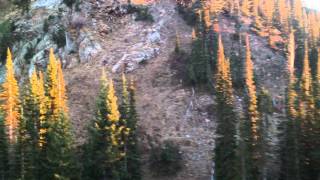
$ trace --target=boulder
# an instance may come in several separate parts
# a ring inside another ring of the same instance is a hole
[[[147,37],[148,42],[153,43],[160,43],[161,41],[161,36],[159,32],[158,31],[154,31],[150,33],[149,33]]]
[[[89,61],[98,55],[102,48],[100,44],[95,40],[90,39],[90,37],[86,37],[83,41],[82,40],[79,46],[79,53],[80,63],[85,63]]]

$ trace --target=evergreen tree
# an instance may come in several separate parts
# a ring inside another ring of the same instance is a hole
[[[72,143],[73,145],[73,138],[71,132],[71,128],[68,116],[67,105],[67,99],[65,93],[65,87],[61,64],[55,59],[52,48],[50,51],[49,62],[47,69],[46,85],[49,105],[48,103],[47,121],[48,121],[45,128],[41,127],[42,131],[47,131],[45,134],[45,138],[47,141],[43,147],[40,137],[39,142],[41,144],[42,153],[45,158],[42,163],[41,179],[69,179],[72,177],[76,177],[77,173],[75,173],[75,163],[74,161]]]
[[[18,129],[20,118],[20,108],[19,93],[19,89],[17,81],[14,74],[14,66],[12,60],[12,56],[10,51],[8,48],[7,52],[6,73],[4,82],[2,85],[2,91],[0,94],[0,99],[2,103],[1,109],[4,113],[4,117],[6,133],[8,137],[9,165],[9,178],[14,178],[18,176],[19,171],[17,168],[18,166],[16,150],[17,141],[19,132]]]
[[[194,34],[193,36],[192,49],[190,58],[188,59],[187,66],[187,70],[190,81],[193,84],[204,84],[208,83],[211,75],[210,60],[208,49],[207,41],[206,38],[207,32],[206,27],[207,29],[206,21],[203,21],[201,17],[202,17],[202,12],[200,12],[198,20],[198,24]]]
[[[125,75],[123,73],[122,78],[122,103],[120,107],[121,117],[121,125],[126,127],[122,134],[122,138],[125,140],[124,147],[125,156],[122,160],[124,164],[123,167],[125,176],[122,176],[121,179],[134,180],[141,180],[140,159],[140,154],[138,150],[138,144],[136,132],[137,128],[137,119],[138,121],[137,113],[135,107],[135,89],[132,81],[129,88]]]
[[[0,178],[1,180],[5,180],[8,179],[9,165],[9,157],[8,144],[8,140],[6,132],[5,120],[2,112],[1,111],[0,118]]]
[[[288,83],[286,98],[286,111],[287,121],[283,122],[283,130],[281,152],[280,151],[281,159],[281,170],[280,179],[283,180],[296,179],[300,179],[299,159],[298,152],[298,119],[297,99],[296,82],[295,71],[294,67],[295,61],[295,47],[294,34],[292,29],[289,38],[288,51],[287,55]]]
[[[315,173],[316,172],[318,172],[318,177],[320,176],[319,172],[320,172],[320,132],[320,48],[318,48],[318,52],[317,71],[315,89],[315,122],[313,132],[314,130],[313,136],[314,136],[313,140],[314,140],[315,145],[314,149],[312,153],[312,157],[314,160]]]
[[[17,81],[14,74],[14,69],[12,60],[12,56],[10,51],[8,48],[7,52],[6,71],[5,81],[2,85],[2,91],[0,95],[1,101],[2,101],[2,105],[1,107],[4,113],[5,123],[10,144],[12,144],[16,143],[17,139],[17,126],[18,128],[20,114],[19,113],[19,89]]]
[[[234,101],[232,83],[230,69],[230,62],[225,58],[224,54],[224,50],[221,38],[219,35],[218,52],[217,71],[215,77],[216,82],[215,86],[217,101],[218,122],[217,129],[217,137],[215,141],[215,155],[214,159],[215,165],[215,178],[220,179],[231,180],[240,179],[236,149],[237,151],[236,134],[236,122],[237,124],[236,114],[233,106]]]
[[[261,176],[261,180],[263,177],[267,179],[273,179],[275,178],[274,174],[275,174],[273,171],[268,165],[272,163],[275,163],[276,160],[274,156],[275,146],[273,146],[272,141],[273,136],[272,138],[273,133],[271,132],[271,128],[272,122],[270,116],[272,115],[273,111],[273,104],[272,99],[269,93],[265,88],[261,88],[261,89],[258,96],[258,111],[260,114],[259,133],[260,133],[259,148],[258,150],[260,155],[259,160],[258,164],[259,163]]]
[[[300,83],[299,111],[299,117],[300,121],[299,126],[299,147],[300,161],[301,179],[316,179],[318,174],[316,170],[315,163],[312,153],[315,151],[315,138],[313,130],[315,125],[314,112],[315,105],[314,104],[312,81],[312,77],[309,62],[309,53],[308,44],[306,40],[305,45],[305,52],[304,56],[302,73]]]
[[[90,129],[90,133],[89,142],[86,150],[89,154],[89,157],[87,157],[87,164],[85,165],[87,169],[86,175],[88,179],[120,179],[121,172],[118,168],[121,161],[125,155],[122,148],[125,142],[121,135],[127,130],[126,127],[121,124],[120,113],[118,109],[117,100],[115,93],[114,86],[112,81],[107,79],[104,71],[103,71],[101,80],[101,84],[99,96],[97,102],[97,113],[96,118],[92,125]]]
[[[245,67],[246,97],[245,118],[242,124],[242,128],[241,133],[243,143],[244,143],[242,152],[245,154],[243,156],[245,165],[244,170],[246,172],[243,172],[248,179],[261,179],[261,166],[260,168],[261,160],[261,144],[260,139],[261,141],[261,135],[259,131],[259,127],[261,126],[260,115],[258,111],[258,105],[256,91],[256,87],[254,79],[254,69],[253,64],[251,58],[251,54],[249,41],[249,37],[250,36],[246,35],[246,54]]]
[[[39,158],[38,138],[39,140],[38,134],[39,116],[40,118],[37,96],[35,93],[35,86],[38,80],[35,70],[30,78],[30,82],[24,90],[22,96],[21,120],[19,126],[19,130],[17,148],[18,163],[19,175],[19,179],[38,179],[37,175],[39,170],[39,165],[38,167],[39,162],[38,156]]]

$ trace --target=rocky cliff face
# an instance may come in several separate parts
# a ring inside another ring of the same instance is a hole
[[[127,13],[125,6],[126,1],[98,0],[88,0],[81,3],[77,11],[72,11],[60,2],[62,0],[36,0],[32,4],[30,13],[22,16],[17,14],[12,15],[17,27],[16,31],[23,34],[23,39],[15,44],[13,50],[15,55],[16,71],[21,78],[33,71],[34,67],[43,68],[47,61],[48,49],[52,47],[63,62],[69,100],[70,114],[78,142],[82,143],[86,137],[86,126],[93,117],[95,104],[94,100],[98,91],[100,74],[102,67],[106,68],[112,77],[119,82],[119,75],[123,68],[137,83],[137,105],[140,118],[139,126],[140,142],[145,154],[144,165],[144,179],[149,180],[154,179],[148,171],[147,164],[147,158],[150,149],[148,139],[152,138],[159,142],[170,139],[180,145],[184,160],[184,169],[177,177],[169,177],[170,180],[174,179],[195,180],[209,179],[212,172],[212,156],[214,145],[215,118],[214,97],[211,93],[204,92],[196,88],[184,86],[177,75],[177,70],[171,68],[172,60],[171,55],[175,45],[175,34],[179,31],[182,49],[189,52],[191,41],[191,29],[181,18],[175,9],[175,1],[171,0],[151,1],[146,4],[149,8],[155,22],[145,22],[135,21],[135,15]],[[285,60],[282,54],[269,48],[267,40],[253,34],[250,40],[253,48],[252,52],[256,66],[255,71],[264,87],[270,91],[274,99],[283,99]],[[232,39],[235,29],[235,23],[227,17],[222,17],[220,24],[224,42],[229,54],[231,50],[243,46]],[[281,112],[273,117],[275,126],[277,122],[276,116],[281,116]],[[238,98],[239,109],[241,109],[242,98]]]

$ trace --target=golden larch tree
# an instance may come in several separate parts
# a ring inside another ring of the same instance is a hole
[[[294,119],[295,118],[297,117],[297,111],[295,105],[297,94],[295,90],[295,85],[296,81],[295,74],[295,70],[294,66],[295,62],[295,40],[294,33],[293,29],[292,29],[289,36],[288,44],[287,63],[288,75],[289,80],[287,96],[288,96],[287,103],[288,112],[287,113],[289,117]]]
[[[310,121],[313,117],[311,111],[315,110],[314,109],[314,100],[312,95],[313,95],[312,77],[311,72],[309,58],[309,52],[308,43],[309,42],[305,41],[305,50],[304,55],[303,66],[300,84],[301,96],[299,100],[300,117],[303,119],[308,118]]]
[[[262,7],[263,13],[267,22],[268,27],[271,23],[272,24],[273,17],[275,9],[275,4],[274,0],[264,0],[263,6]]]
[[[118,123],[120,119],[120,113],[118,109],[117,99],[118,99],[115,93],[114,85],[112,80],[109,80],[108,87],[107,100],[106,98],[108,110],[107,118],[110,122],[111,124],[110,128],[111,132],[111,139],[112,143],[114,146],[118,146],[120,142],[119,141],[119,130]]]
[[[252,6],[251,5],[251,1],[249,0],[243,0],[241,4],[241,10],[242,14],[246,16],[250,16],[251,14],[251,10],[250,10]]]
[[[292,5],[293,10],[293,14],[295,21],[296,19],[301,27],[303,24],[303,10],[302,1],[300,0],[294,0]]]
[[[5,122],[7,129],[7,135],[8,133],[10,143],[15,143],[17,139],[17,129],[19,122],[20,117],[19,110],[20,109],[19,102],[19,89],[17,81],[15,78],[14,67],[10,50],[8,48],[7,53],[7,59],[5,68],[6,70],[6,74],[4,83],[2,85],[2,91],[0,94],[0,98],[2,102],[2,104],[1,108],[4,112],[5,116]]]
[[[46,79],[46,90],[48,98],[49,109],[51,112],[51,114],[58,116],[57,111],[56,105],[57,101],[58,89],[58,81],[57,77],[58,71],[58,63],[55,57],[53,49],[51,47],[49,55],[49,62],[47,66]]]
[[[58,66],[57,73],[57,78],[58,82],[57,93],[56,103],[57,109],[58,109],[63,112],[66,113],[68,112],[67,99],[65,85],[64,74],[63,76],[62,66],[60,62],[59,60],[57,66]]]
[[[38,101],[40,117],[39,118],[39,137],[38,141],[39,147],[43,147],[46,143],[46,136],[47,130],[46,126],[47,122],[46,121],[48,109],[48,99],[45,93],[44,77],[42,73],[42,72],[39,73],[38,84]]]
[[[223,9],[225,5],[225,1],[223,0],[210,0],[209,3],[210,12],[216,17],[220,14]]]
[[[254,66],[252,60],[250,46],[249,37],[250,36],[246,35],[246,50],[245,69],[245,80],[247,93],[248,99],[248,114],[251,125],[251,129],[254,141],[257,141],[259,137],[258,132],[258,127],[259,113],[257,109],[257,102],[256,87],[254,79]]]

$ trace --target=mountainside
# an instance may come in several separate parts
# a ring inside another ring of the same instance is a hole
[[[64,75],[68,100],[69,114],[75,139],[75,146],[82,146],[88,140],[88,127],[94,120],[101,79],[102,69],[107,72],[107,76],[113,79],[117,88],[121,93],[122,72],[126,74],[129,79],[133,78],[136,88],[136,107],[139,118],[137,131],[138,145],[142,153],[142,179],[147,180],[165,179],[172,180],[205,180],[214,179],[215,169],[214,157],[215,141],[220,136],[216,132],[220,110],[216,109],[219,101],[216,96],[214,88],[187,82],[184,73],[188,71],[187,59],[191,57],[194,46],[194,29],[197,25],[191,26],[180,11],[179,1],[171,0],[154,0],[147,1],[131,0],[132,4],[147,8],[148,14],[146,20],[139,21],[140,12],[131,12],[125,0],[89,0],[77,1],[71,10],[62,0],[37,0],[31,1],[30,10],[26,13],[22,13],[4,0],[0,0],[4,7],[14,9],[1,15],[0,24],[10,21],[13,31],[9,34],[13,37],[8,46],[12,48],[16,74],[19,84],[23,85],[35,70],[45,70],[48,63],[49,49],[53,48],[57,58],[61,59]],[[224,10],[213,18],[209,19],[213,26],[222,37],[225,55],[230,58],[231,70],[244,74],[244,66],[246,54],[245,34],[248,34],[254,68],[254,78],[259,92],[267,91],[274,111],[266,116],[269,123],[266,129],[270,147],[265,167],[269,174],[280,177],[280,165],[277,159],[281,158],[280,152],[282,130],[280,126],[286,117],[286,102],[289,77],[288,73],[287,52],[286,48],[289,41],[284,31],[279,27],[269,31],[253,27],[254,18],[244,16],[237,19],[232,16],[231,10]],[[168,140],[179,146],[182,157],[182,170],[178,172],[176,176],[162,177],[156,177],[150,169],[150,156],[153,152],[153,147],[162,144]],[[246,117],[245,81],[239,80],[233,91],[235,110],[240,119]],[[179,57],[174,51],[178,41],[180,50],[185,53]],[[196,7],[198,1],[191,5],[182,6],[187,10]],[[5,81],[4,65],[1,69],[1,81]],[[237,139],[240,133],[241,120],[237,125]],[[237,74],[232,74],[232,79],[242,78]],[[5,57],[5,52],[0,52],[1,58]],[[302,64],[302,58],[296,64]],[[180,1],[187,4],[190,1]],[[315,34],[319,37],[319,30]],[[0,50],[5,51],[1,46]]]

